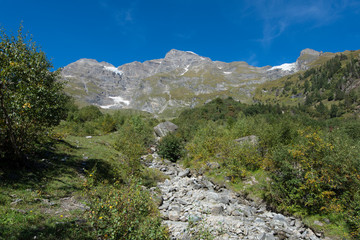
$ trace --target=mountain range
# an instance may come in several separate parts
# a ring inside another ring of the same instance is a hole
[[[332,57],[333,53],[324,53],[309,49],[302,50],[298,59],[293,63],[287,63],[277,66],[254,67],[243,61],[229,63],[218,61],[213,61],[209,58],[201,56],[191,51],[181,51],[173,49],[168,52],[164,58],[146,61],[142,63],[137,61],[116,67],[106,62],[101,62],[91,59],[81,59],[64,67],[61,71],[62,78],[66,83],[65,91],[76,99],[81,105],[88,104],[93,104],[105,109],[119,109],[126,108],[135,109],[169,117],[174,116],[183,108],[197,106],[217,97],[230,97],[245,102],[251,102],[256,87],[260,84],[268,81],[272,81],[299,71],[306,70],[318,63],[320,59]]]

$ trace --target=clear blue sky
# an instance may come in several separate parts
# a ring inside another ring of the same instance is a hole
[[[133,0],[71,0],[56,1],[48,0],[0,0],[0,24],[8,32],[16,32],[22,20],[25,31],[29,32],[54,64],[55,68],[64,66],[81,58],[90,58],[111,63],[116,66],[133,61],[143,61],[162,57],[171,49],[187,50],[212,59],[226,62],[237,61],[246,61],[254,66],[277,65],[287,62],[294,62],[302,49],[309,48],[326,52],[337,52],[347,50],[356,50],[360,48],[360,1],[350,0],[337,1],[331,0],[301,0],[297,1],[285,0]]]

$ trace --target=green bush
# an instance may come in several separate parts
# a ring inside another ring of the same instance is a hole
[[[99,118],[103,115],[98,107],[97,107],[93,105],[89,105],[91,106],[86,106],[77,111],[76,110],[72,112],[68,116],[68,121],[81,122],[86,122],[95,120]]]
[[[159,155],[163,158],[165,158],[173,162],[175,162],[183,156],[184,149],[184,145],[182,139],[181,139],[177,136],[174,134],[169,134],[164,137],[161,140],[158,147],[158,151]]]
[[[28,36],[22,34],[21,26],[17,36],[9,36],[2,30],[0,30],[0,91],[0,158],[10,160],[9,162],[19,165],[25,164],[25,154],[33,153],[36,149],[38,143],[46,134],[47,128],[57,125],[61,119],[66,117],[66,103],[69,99],[62,91],[63,85],[57,81],[59,75],[59,71],[50,72],[52,65],[45,55]]]
[[[95,172],[89,175],[88,179],[85,183],[85,192],[88,199],[89,210],[86,212],[87,219],[95,231],[98,239],[132,239],[136,240],[149,239],[157,240],[168,239],[168,234],[165,227],[161,225],[161,220],[156,206],[149,192],[143,189],[140,183],[133,179],[129,179],[130,183],[127,185],[116,183],[110,187],[108,184],[96,186],[93,185]]]
[[[358,187],[360,184],[360,177],[358,174],[360,167],[358,156],[360,155],[359,148],[353,145],[346,136],[340,132],[335,132],[328,136],[316,131],[310,130],[303,131],[299,131],[300,139],[296,144],[279,146],[274,152],[273,159],[272,177],[274,181],[272,185],[272,199],[276,201],[287,210],[305,208],[309,214],[320,213],[338,213],[346,212],[350,203],[354,202],[354,198],[358,192]]]
[[[114,148],[120,152],[121,152],[124,161],[131,175],[138,175],[141,169],[141,164],[140,159],[141,155],[146,153],[146,146],[144,143],[143,137],[138,133],[134,129],[131,125],[125,125],[119,132],[119,134],[114,144]]]
[[[116,122],[113,117],[109,114],[106,114],[102,117],[101,122],[101,129],[104,134],[112,132],[116,130]]]

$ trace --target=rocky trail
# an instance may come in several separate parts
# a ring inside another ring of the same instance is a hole
[[[251,239],[272,240],[279,239],[309,239],[313,240],[322,239],[330,239],[323,237],[321,233],[314,233],[311,229],[306,227],[300,220],[293,217],[289,217],[267,210],[264,203],[258,204],[252,201],[245,199],[238,194],[230,190],[223,186],[218,186],[204,177],[193,172],[188,169],[183,169],[179,165],[166,160],[162,161],[155,151],[152,155],[152,161],[146,165],[150,168],[156,168],[170,177],[163,182],[158,184],[158,188],[161,192],[161,202],[159,208],[164,222],[168,227],[171,235],[171,239],[200,239],[201,234],[207,234],[211,236],[215,239]],[[197,237],[194,238],[195,233]]]

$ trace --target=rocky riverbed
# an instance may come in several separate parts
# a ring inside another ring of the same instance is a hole
[[[148,167],[158,169],[170,177],[166,180],[158,184],[158,188],[161,192],[161,199],[159,209],[164,220],[164,224],[168,226],[172,239],[194,239],[194,235],[208,234],[216,239],[259,239],[263,240],[288,239],[309,239],[313,240],[326,239],[321,233],[315,233],[298,219],[294,217],[288,217],[276,212],[268,211],[264,203],[258,203],[245,199],[238,194],[230,190],[223,186],[219,186],[204,177],[193,172],[188,169],[183,169],[179,165],[166,160],[162,161],[155,152],[152,156],[152,162],[148,163]]]

